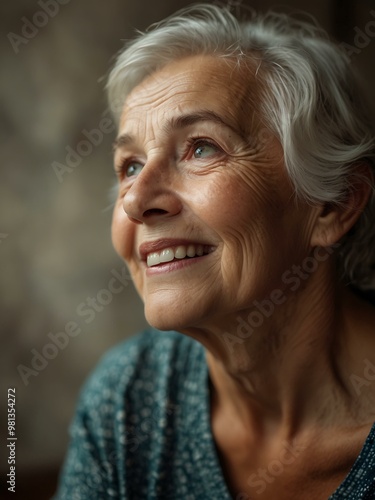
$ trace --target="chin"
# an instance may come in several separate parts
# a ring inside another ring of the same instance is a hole
[[[145,311],[145,317],[148,323],[153,327],[159,330],[163,331],[178,330],[179,328],[183,328],[184,323],[181,320],[181,316],[179,319],[172,314],[168,314],[164,311],[155,311],[153,307],[151,311],[149,311],[146,306]]]
[[[145,304],[145,318],[150,325],[155,328],[162,331],[175,330],[179,331],[196,322],[198,318],[196,312],[198,311],[189,310],[186,305],[181,303],[172,305],[169,301],[156,301],[148,302],[146,299]]]

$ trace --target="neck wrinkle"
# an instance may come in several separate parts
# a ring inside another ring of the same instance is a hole
[[[348,405],[350,391],[344,382],[347,378],[343,366],[346,362],[345,343],[345,331],[340,303],[340,293],[331,274],[320,270],[310,277],[304,289],[290,297],[267,321],[248,338],[236,345],[232,353],[226,347],[219,349],[216,342],[214,350],[206,345],[206,355],[213,392],[213,399],[216,409],[229,418],[239,418],[244,429],[264,434],[280,429],[288,440],[306,425],[327,425],[336,418],[338,412]],[[216,338],[221,335],[217,331]]]

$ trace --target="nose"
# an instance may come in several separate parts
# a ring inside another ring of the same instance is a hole
[[[163,219],[174,216],[181,212],[182,206],[181,200],[173,189],[172,175],[170,173],[168,167],[163,168],[163,166],[150,162],[145,165],[132,184],[124,196],[123,205],[124,210],[132,222],[139,224],[153,224]]]

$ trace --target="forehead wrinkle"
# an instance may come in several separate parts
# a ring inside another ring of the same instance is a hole
[[[226,85],[225,75],[215,67],[206,72],[197,79],[195,77],[195,66],[187,68],[180,64],[181,69],[170,76],[168,66],[153,74],[138,86],[128,100],[126,108],[127,118],[135,112],[145,127],[154,113],[158,114],[158,109],[163,110],[162,115],[157,117],[159,131],[169,134],[174,130],[184,128],[200,122],[214,122],[227,127],[247,142],[256,130],[254,119],[257,114],[254,99],[256,85],[249,85],[252,72],[248,66],[245,71],[227,64],[225,73],[230,72],[229,79],[231,86]],[[220,92],[220,86],[225,91],[217,103],[210,109],[194,109],[201,94],[207,90],[204,75],[210,79],[210,85],[214,84],[213,94]],[[130,133],[124,133],[115,141],[115,146],[126,146],[138,140]],[[173,112],[173,107],[181,116],[170,116]],[[215,64],[222,66],[222,61],[216,59]],[[246,107],[248,116],[243,118]],[[179,96],[184,98],[175,103]],[[241,80],[245,77],[245,81]]]
[[[152,75],[136,87],[127,99],[126,106],[128,112],[143,108],[155,110],[166,102],[179,96],[187,93],[191,94],[200,92],[200,90],[195,88],[196,84],[193,77],[187,70],[186,73],[180,73],[175,76],[172,82],[167,78],[161,78],[158,71],[157,73]],[[163,74],[162,69],[159,73]]]

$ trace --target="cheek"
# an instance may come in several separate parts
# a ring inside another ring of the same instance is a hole
[[[278,192],[268,180],[253,173],[249,167],[242,171],[217,178],[217,182],[207,191],[205,200],[206,206],[205,214],[211,214],[206,219],[216,231],[223,241],[223,253],[225,268],[231,270],[238,267],[238,272],[253,270],[260,266],[264,266],[264,260],[269,261],[270,257],[275,261],[274,250],[279,247],[286,230],[289,226],[289,217],[286,202],[280,197]],[[233,260],[233,255],[237,255],[238,259]],[[202,204],[203,208],[203,192],[202,195]]]
[[[238,174],[232,174],[228,172],[224,172],[217,175],[215,179],[210,182],[203,183],[194,191],[198,194],[195,199],[196,206],[202,207],[201,213],[206,222],[210,224],[212,228],[219,232],[239,233],[243,233],[245,228],[249,229],[253,226],[256,220],[263,220],[270,208],[271,204],[262,193],[267,191],[258,185],[250,184],[248,180],[243,178]]]
[[[128,262],[130,261],[133,253],[135,233],[135,224],[129,220],[122,207],[116,205],[113,214],[111,231],[112,237],[112,242],[115,249],[120,256],[121,257]]]
[[[238,180],[224,171],[221,171],[209,176],[196,179],[189,183],[189,187],[185,197],[187,203],[199,216],[203,220],[214,230],[218,230],[229,225],[233,227],[236,223],[238,212],[238,207],[246,204],[245,196],[240,191],[244,189],[238,186]]]
[[[142,299],[143,297],[143,284],[142,271],[136,258],[135,257],[134,253],[136,246],[136,231],[137,225],[130,221],[121,207],[116,207],[113,214],[111,231],[112,233],[112,242],[115,249],[121,258],[125,260],[131,275],[135,287]]]

